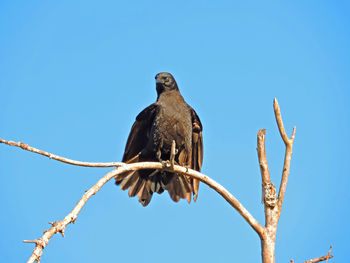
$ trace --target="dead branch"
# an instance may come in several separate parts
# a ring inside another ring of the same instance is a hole
[[[265,149],[265,136],[266,132],[265,129],[259,130],[257,137],[257,149],[262,181],[262,191],[265,215],[265,221],[264,234],[261,238],[262,250],[262,259],[263,263],[275,263],[275,247],[278,222],[280,217],[283,200],[286,189],[290,167],[292,153],[292,149],[295,135],[295,126],[290,140],[285,131],[279,106],[276,98],[275,97],[273,106],[278,129],[286,147],[284,163],[280,188],[278,198],[276,198],[276,189],[274,185],[271,181]]]
[[[87,191],[79,201],[72,211],[62,220],[57,222],[49,223],[53,226],[48,230],[46,230],[41,238],[31,241],[25,240],[24,243],[35,243],[36,246],[31,256],[27,262],[39,262],[43,252],[43,249],[48,245],[49,241],[53,235],[57,233],[61,233],[64,238],[64,232],[67,225],[71,223],[75,223],[77,216],[89,198],[98,192],[103,185],[111,179],[117,174],[117,169],[122,171],[123,169],[116,168],[107,174],[103,177],[91,188]]]
[[[328,253],[328,257],[329,257],[332,249],[332,245],[330,245],[329,252]],[[330,258],[327,258],[326,263],[328,263],[328,259]]]
[[[167,169],[174,172],[184,174],[199,180],[207,185],[221,195],[231,206],[235,208],[238,212],[258,234],[260,236],[264,234],[264,229],[242,204],[229,192],[221,185],[209,177],[194,170],[180,166],[174,164],[174,168],[171,167],[167,168],[160,162],[144,162],[128,164],[120,163],[93,163],[76,161],[65,158],[43,151],[22,143],[21,142],[17,143],[0,139],[0,143],[4,143],[9,145],[14,146],[43,155],[55,160],[75,165],[95,167],[101,167],[118,166],[118,167],[104,176],[91,188],[86,192],[74,208],[63,220],[52,223],[52,227],[48,230],[46,230],[41,238],[32,241],[28,240],[23,241],[26,243],[35,243],[36,246],[28,262],[39,262],[44,248],[46,247],[51,237],[57,233],[61,233],[64,237],[64,232],[67,225],[73,222],[74,223],[78,214],[90,197],[99,191],[103,185],[118,174],[133,170],[146,169]]]
[[[277,122],[280,134],[284,142],[286,147],[285,154],[284,163],[281,182],[278,197],[279,212],[280,214],[281,210],[287,185],[290,167],[291,158],[292,154],[292,149],[294,141],[296,131],[296,127],[293,128],[293,130],[291,138],[289,139],[284,128],[284,127],[279,106],[276,98],[274,99],[274,103],[273,105],[275,114],[276,122]]]
[[[328,259],[333,258],[333,255],[326,255],[324,256],[323,256],[309,260],[304,262],[305,263],[314,263],[321,262],[326,260],[326,263],[328,262]]]
[[[37,149],[21,142],[8,141],[6,140],[0,139],[0,143],[3,143],[11,146],[15,146],[23,149],[29,151],[46,156],[46,157],[69,164],[74,165],[90,167],[118,167],[122,165],[122,163],[118,162],[101,163],[91,162],[87,162],[77,161],[66,158]]]
[[[269,170],[268,165],[265,148],[265,141],[266,129],[261,129],[263,130],[259,130],[257,137],[257,149],[260,168],[260,170],[262,178],[262,197],[263,195],[262,202],[266,205],[264,206],[274,207],[276,204],[276,191],[275,187],[271,182],[270,174]],[[265,214],[266,216],[266,211]]]
[[[326,260],[326,263],[328,263],[328,259],[333,258],[333,255],[330,255],[332,247],[332,245],[331,245],[329,250],[328,255],[326,255],[312,259],[309,260],[304,262],[305,263],[314,263],[321,262]],[[293,263],[295,262],[291,259],[290,262]]]
[[[105,183],[119,174],[133,170],[148,169],[164,169],[164,165],[159,162],[140,162],[138,163],[125,164],[111,171],[104,176],[91,188],[86,192],[73,209],[63,220],[52,223],[52,227],[48,230],[46,230],[41,238],[31,241],[26,240],[25,243],[35,243],[36,246],[31,256],[27,262],[30,263],[35,261],[39,262],[44,249],[53,235],[60,232],[64,237],[64,232],[67,225],[75,222],[79,213],[86,203],[88,199],[98,192]],[[221,185],[209,177],[194,170],[183,167],[182,166],[174,165],[174,169],[168,168],[167,170],[187,175],[199,180],[206,184],[217,192],[229,202],[242,216],[260,236],[263,234],[263,228],[249,212],[244,207],[238,200]]]
[[[114,175],[111,177],[118,175],[118,174],[126,171],[142,169],[169,169],[175,172],[184,174],[199,180],[206,184],[217,192],[232,206],[238,211],[249,224],[258,234],[260,237],[263,233],[263,228],[249,212],[238,200],[221,185],[209,177],[194,170],[183,167],[182,166],[174,165],[174,169],[169,168],[165,167],[162,163],[158,162],[145,162],[129,164],[122,163],[118,162],[110,163],[93,163],[76,161],[61,157],[35,148],[20,142],[18,143],[1,139],[0,138],[0,143],[4,143],[9,145],[14,146],[46,156],[56,160],[74,165],[86,166],[95,167],[104,167],[117,166],[121,168],[115,171]],[[100,179],[101,181],[104,177]]]

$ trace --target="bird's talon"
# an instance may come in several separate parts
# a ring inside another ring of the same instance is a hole
[[[171,166],[171,164],[169,160],[165,161],[162,161],[163,167],[166,168],[170,168]]]

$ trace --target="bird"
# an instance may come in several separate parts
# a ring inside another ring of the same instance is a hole
[[[189,105],[185,101],[180,92],[177,84],[173,76],[169,73],[165,72],[160,72],[155,77],[157,96],[156,102],[148,106],[138,114],[129,134],[123,155],[122,162],[127,163],[143,162],[147,161],[164,162],[170,159],[172,143],[175,141],[176,148],[175,163],[182,166],[193,169],[200,172],[203,160],[203,147],[202,124],[195,110]],[[154,193],[160,194],[167,190],[173,202],[177,202],[181,199],[185,199],[190,203],[193,196],[195,202],[198,196],[199,180],[190,177],[186,175],[176,173],[162,170],[151,169],[125,172],[115,177],[115,183],[123,190],[129,189],[128,193],[130,197],[138,196],[140,202],[144,207],[149,204]]]

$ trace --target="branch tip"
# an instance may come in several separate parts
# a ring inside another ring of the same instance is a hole
[[[330,254],[332,249],[332,245],[330,245],[329,252],[328,253],[328,257],[326,261],[326,263],[328,263],[328,259],[332,257],[330,257],[331,255]]]
[[[37,244],[37,240],[23,240],[23,243],[33,243]]]
[[[294,126],[293,128],[292,137],[291,135],[291,140],[294,141],[296,130],[296,126]]]
[[[265,136],[266,134],[266,129],[260,129],[258,132],[258,136]]]
[[[85,162],[72,160],[67,158],[62,157],[37,149],[21,142],[17,142],[4,140],[0,138],[0,143],[3,143],[12,146],[18,147],[24,150],[25,150],[39,154],[58,161],[73,165],[91,167],[119,167],[123,165],[124,164],[119,162],[99,163]]]

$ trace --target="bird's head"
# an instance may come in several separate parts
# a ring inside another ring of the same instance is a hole
[[[178,87],[176,82],[174,78],[170,73],[162,72],[163,73],[158,73],[155,77],[156,82],[156,86],[158,97],[162,92],[167,91],[174,90],[178,90]]]

